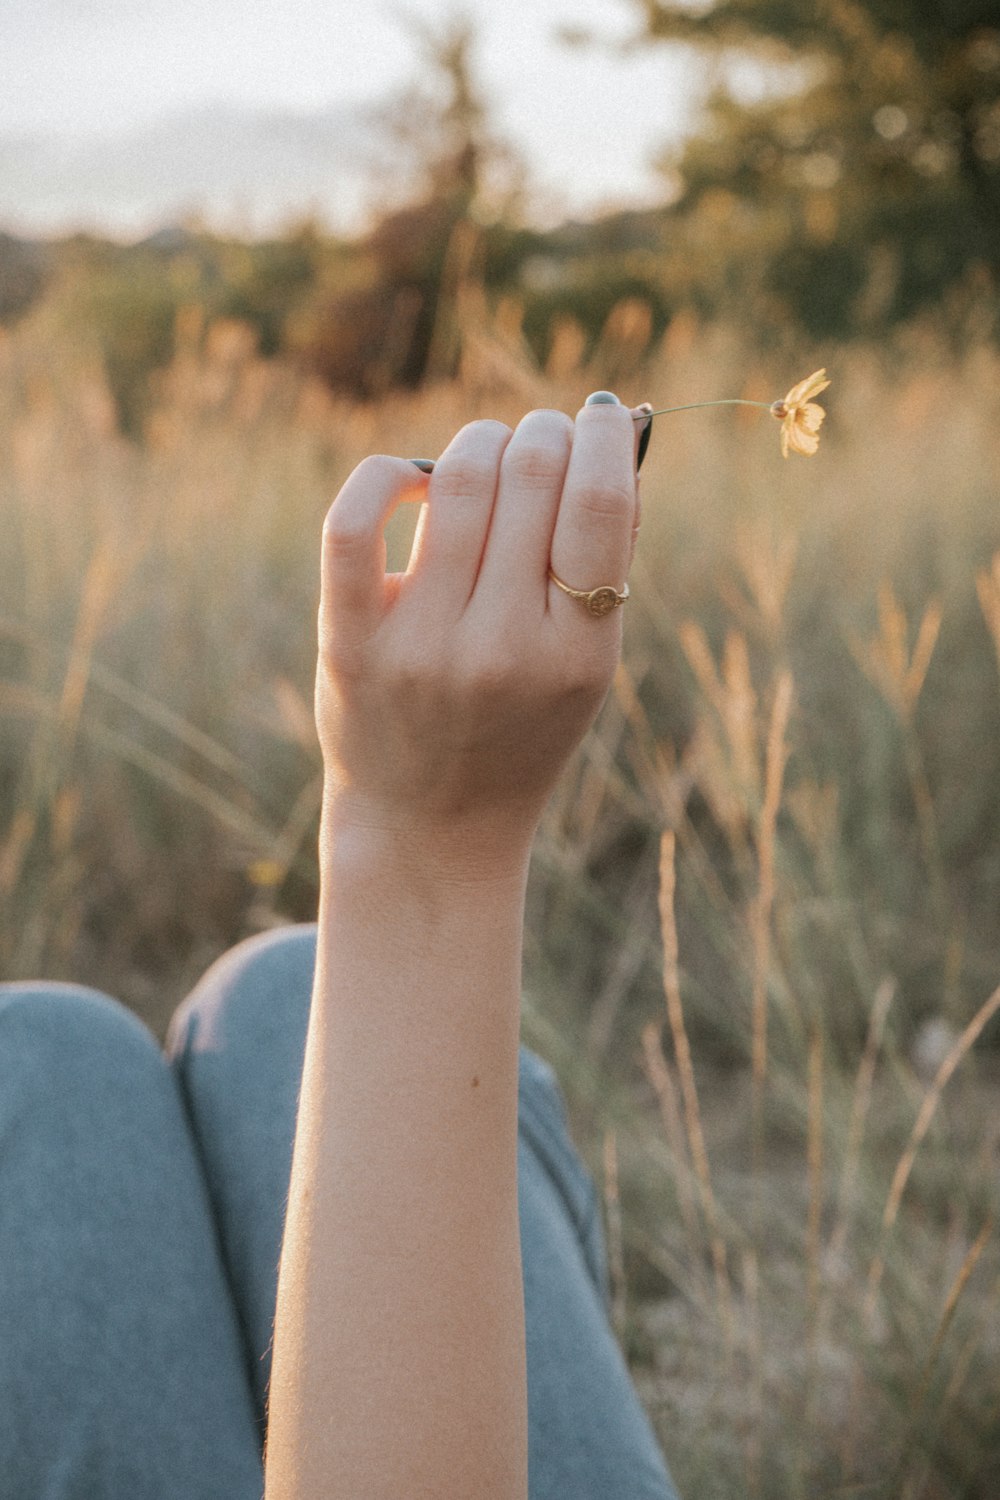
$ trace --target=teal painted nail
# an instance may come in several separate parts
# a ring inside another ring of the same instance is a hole
[[[435,465],[435,461],[427,459],[417,458],[412,458],[408,460],[424,473],[429,474],[433,472]]]
[[[596,391],[588,396],[585,402],[585,406],[592,406],[604,404],[611,405],[621,405],[619,398],[611,392],[607,391]]]

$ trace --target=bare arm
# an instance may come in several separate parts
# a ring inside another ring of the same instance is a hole
[[[548,793],[606,693],[620,650],[620,611],[598,621],[547,581],[548,563],[576,586],[622,581],[628,568],[635,511],[634,424],[625,408],[586,407],[575,424],[557,412],[533,412],[513,432],[497,423],[475,423],[458,433],[428,483],[399,459],[370,459],[355,472],[333,505],[325,531],[316,708],[327,778],[322,834],[318,954],[279,1283],[266,1460],[266,1500],[526,1500],[527,1410],[516,1169],[518,1016],[524,890],[532,837]],[[421,535],[407,574],[385,577],[382,528],[395,505],[407,497],[428,500]]]

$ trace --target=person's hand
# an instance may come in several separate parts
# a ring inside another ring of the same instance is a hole
[[[621,404],[585,405],[575,421],[555,410],[533,410],[512,430],[497,421],[473,421],[455,436],[428,479],[408,460],[382,456],[366,459],[351,475],[328,512],[324,527],[316,711],[327,782],[323,841],[357,832],[421,867],[482,879],[524,866],[542,809],[565,763],[594,718],[609,687],[620,655],[623,608],[597,618],[548,579],[548,568],[573,588],[623,587],[631,560],[638,520],[636,453],[639,425]],[[426,501],[407,573],[386,575],[383,529],[395,506],[406,500]]]

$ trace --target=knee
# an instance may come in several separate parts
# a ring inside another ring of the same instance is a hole
[[[108,1098],[109,1092],[134,1091],[136,1082],[147,1082],[154,1074],[162,1078],[164,1064],[155,1037],[143,1023],[121,1003],[91,988],[63,983],[22,983],[0,985],[0,1073],[7,1098],[41,1093],[52,1099],[68,1101],[83,1094]]]
[[[552,1213],[557,1212],[571,1230],[586,1263],[591,1280],[602,1298],[607,1299],[607,1268],[596,1185],[570,1137],[565,1102],[553,1069],[539,1057],[522,1047],[520,1061],[518,1113],[519,1121],[519,1169],[521,1185],[522,1230],[530,1237],[533,1225],[540,1218],[551,1225]]]
[[[243,1043],[254,1048],[286,1045],[289,1037],[304,1036],[315,966],[316,928],[312,923],[285,927],[244,940],[216,961],[175,1013],[168,1028],[166,1051],[171,1058],[239,1050]]]

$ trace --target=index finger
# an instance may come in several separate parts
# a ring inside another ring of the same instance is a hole
[[[428,481],[409,461],[380,455],[367,458],[351,473],[332,505],[324,522],[320,612],[321,640],[336,638],[345,643],[367,638],[380,621],[384,609],[386,554],[384,528],[390,516],[400,502],[424,497]]]

